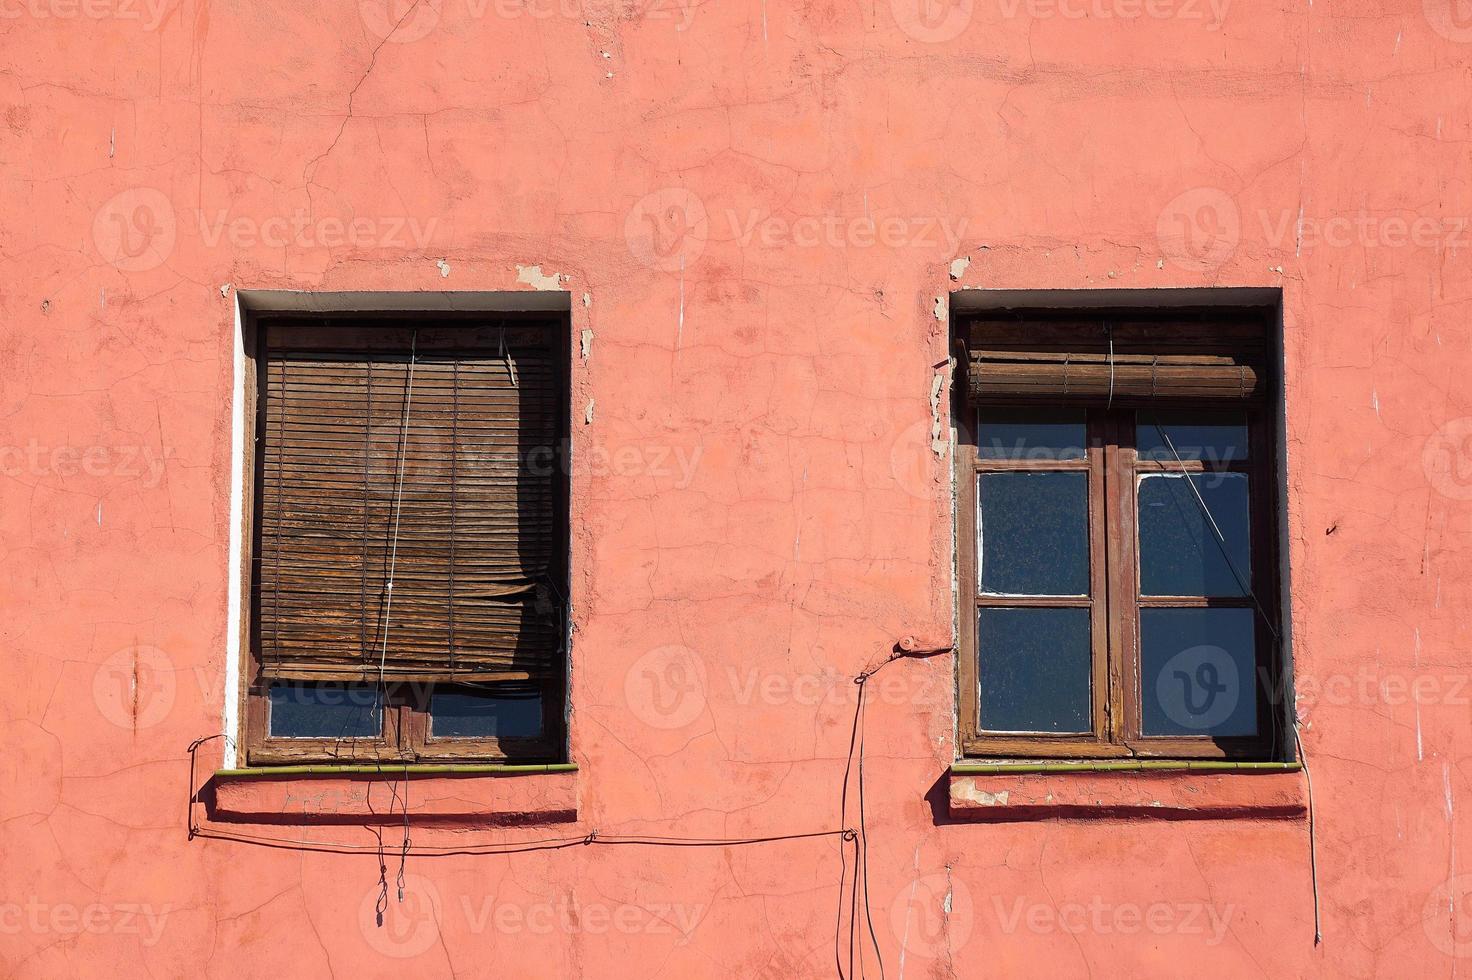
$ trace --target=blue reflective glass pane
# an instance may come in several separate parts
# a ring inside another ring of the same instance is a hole
[[[1083,733],[1091,730],[1090,718],[1091,666],[1089,610],[1082,608],[983,608],[978,611],[978,668],[981,729],[993,732]]]
[[[1248,433],[1245,417],[1240,415],[1205,415],[1149,411],[1137,413],[1136,449],[1140,458],[1159,461],[1200,460],[1216,463],[1244,460],[1248,457]]]
[[[1147,475],[1140,478],[1139,497],[1140,590],[1142,595],[1243,596],[1252,579],[1247,475],[1232,473],[1213,473],[1188,476],[1175,474]],[[1219,540],[1211,522],[1223,537]]]
[[[1241,608],[1192,609],[1153,609],[1140,609],[1142,730],[1145,735],[1253,736],[1257,732],[1254,610]]]
[[[542,704],[540,688],[499,685],[491,690],[466,687],[435,687],[430,700],[431,734],[436,737],[472,737],[533,738],[542,735]]]
[[[323,683],[278,683],[269,688],[269,732],[274,737],[301,738],[357,738],[378,736],[382,730],[380,699],[375,685]]]
[[[1085,454],[1086,433],[1085,416],[1082,411],[1069,412],[990,409],[982,409],[978,415],[977,456],[982,459],[1039,460],[1058,460],[1081,459]]]
[[[980,474],[978,523],[981,589],[985,593],[1007,595],[1086,595],[1089,590],[1089,562],[1086,472],[999,472]]]

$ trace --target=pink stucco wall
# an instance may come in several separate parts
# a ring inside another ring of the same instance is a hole
[[[1284,303],[1294,653],[1317,803],[1323,945],[1313,947],[1306,821],[1245,804],[1203,821],[1088,816],[977,822],[947,816],[945,772],[954,755],[954,660],[897,661],[873,681],[866,727],[870,905],[888,976],[1452,976],[1472,955],[1468,605],[1472,526],[1471,26],[1454,0],[1300,3],[1187,0],[895,0],[891,3],[484,0],[311,4],[122,0],[0,0],[0,974],[22,977],[833,976],[840,843],[827,838],[725,848],[582,846],[509,855],[409,856],[405,897],[377,927],[378,858],[186,837],[187,743],[221,731],[226,671],[236,290],[569,290],[573,333],[573,775],[546,786],[482,779],[464,793],[527,814],[576,807],[576,820],[505,827],[470,818],[415,823],[415,846],[462,847],[587,834],[733,838],[836,829],[857,672],[904,633],[950,637],[953,605],[949,461],[931,451],[937,364],[946,358],[948,293],[971,288],[1281,287]],[[370,831],[306,818],[233,831],[370,848]],[[402,831],[384,830],[391,893]],[[218,739],[201,749],[203,771],[221,763]]]

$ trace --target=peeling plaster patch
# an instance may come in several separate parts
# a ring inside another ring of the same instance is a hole
[[[586,328],[581,331],[580,344],[580,349],[581,359],[585,362],[589,359],[593,339],[595,335],[592,329]]]
[[[1156,265],[1157,270],[1164,270],[1164,259],[1157,259],[1157,267]]]
[[[447,279],[450,274],[450,267],[448,263],[445,259],[441,258],[441,259],[436,260],[436,265],[442,277]]]
[[[962,277],[969,266],[971,259],[967,256],[962,256],[952,261],[950,265],[949,276],[952,281],[958,281]]]
[[[932,415],[932,441],[931,448],[938,458],[944,458],[948,444],[948,440],[942,438],[943,423],[941,418],[940,405],[940,395],[944,380],[944,375],[938,370],[933,378],[930,396],[930,403]]]
[[[220,287],[220,293],[223,298],[228,297],[229,292],[233,285],[232,283],[227,282]]]
[[[544,274],[540,265],[525,266],[517,264],[517,282],[529,285],[539,291],[555,290],[559,288],[562,281],[566,276],[558,273]]]
[[[935,298],[934,316],[937,321],[944,323],[946,319],[946,303],[944,297],[939,296]]]
[[[956,785],[956,793],[963,799],[986,806],[1004,806],[1008,804],[1011,791],[1002,791],[994,794],[978,789],[972,780],[963,780]]]
[[[582,296],[582,303],[585,308],[589,308],[591,305],[591,295],[585,292]]]
[[[585,424],[592,424],[594,417],[594,408],[595,400],[591,398],[587,403],[584,414]]]

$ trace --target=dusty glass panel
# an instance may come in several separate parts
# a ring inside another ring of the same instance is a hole
[[[978,638],[981,729],[993,732],[1085,733],[1090,730],[1091,665],[1089,609],[1082,608],[984,608],[978,609]]]
[[[1246,474],[1211,473],[1188,476],[1180,474],[1153,474],[1140,477],[1138,500],[1140,590],[1142,595],[1219,596],[1244,596],[1251,581],[1251,562],[1248,481]]]
[[[1214,464],[1245,460],[1248,456],[1248,431],[1245,416],[1238,414],[1209,415],[1144,411],[1137,413],[1136,439],[1138,455],[1142,459],[1172,462],[1176,460],[1201,460]]]
[[[325,739],[375,737],[382,731],[381,700],[376,686],[371,684],[315,683],[285,683],[272,684],[269,690],[269,730],[272,737]]]
[[[1086,434],[1085,415],[1083,411],[1066,412],[1039,410],[983,409],[978,412],[977,453],[979,459],[1034,460],[1054,461],[1083,459],[1085,455]]]
[[[1087,474],[1083,472],[998,472],[979,475],[978,543],[981,592],[1003,595],[1086,595],[1089,589],[1088,500]]]
[[[1140,609],[1142,734],[1153,736],[1178,735],[1251,736],[1257,732],[1254,610],[1245,608]]]

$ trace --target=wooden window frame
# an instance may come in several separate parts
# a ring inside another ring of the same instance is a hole
[[[1018,400],[978,400],[958,398],[957,448],[954,455],[957,503],[959,740],[962,756],[996,758],[1278,760],[1287,752],[1284,710],[1272,693],[1284,690],[1279,598],[1278,494],[1275,408],[1269,402],[1230,403],[1178,399],[1165,403],[1139,399],[1115,400],[1112,405]],[[1205,608],[1254,608],[1255,676],[1258,734],[1248,737],[1143,735],[1141,728],[1139,609],[1146,608]],[[1091,609],[1091,730],[1088,734],[989,733],[981,728],[977,610],[984,607],[1082,607]],[[1251,555],[1250,596],[1238,598],[1140,596],[1136,520],[1140,477],[1149,473],[1181,473],[1234,472],[1247,475]],[[1091,589],[1088,597],[1021,597],[986,595],[981,592],[977,533],[979,476],[984,472],[1071,471],[1089,474],[1088,533]],[[1086,419],[1085,458],[1077,460],[1014,460],[977,458],[978,414],[987,409],[1077,409]],[[1248,459],[1234,462],[1140,460],[1135,449],[1137,411],[1237,415],[1247,418]]]
[[[310,314],[246,311],[242,325],[244,353],[244,441],[248,484],[244,496],[241,589],[249,615],[242,616],[239,708],[246,765],[265,766],[309,763],[344,764],[380,763],[393,765],[458,762],[556,763],[567,760],[568,671],[570,637],[564,636],[562,672],[536,682],[523,673],[508,672],[504,681],[542,684],[542,733],[538,738],[434,737],[428,703],[435,684],[396,680],[385,685],[381,728],[376,736],[333,739],[271,736],[269,729],[268,681],[263,677],[259,626],[257,553],[259,549],[263,457],[258,440],[264,429],[265,402],[260,391],[267,325],[288,325],[368,331],[422,327],[472,327],[492,322],[521,327],[538,326],[548,332],[554,363],[562,366],[558,380],[557,445],[554,450],[554,500],[558,536],[554,550],[561,560],[552,573],[569,596],[570,494],[566,449],[570,431],[570,328],[566,313],[520,312],[471,313],[429,312],[333,312]],[[485,687],[492,682],[455,682],[454,688]]]

